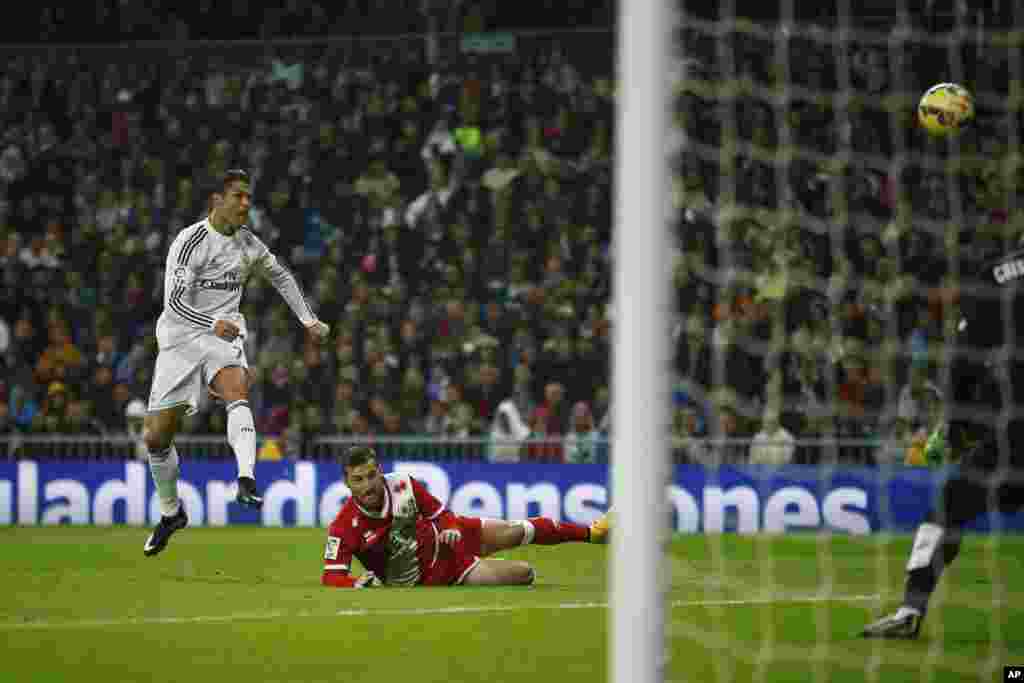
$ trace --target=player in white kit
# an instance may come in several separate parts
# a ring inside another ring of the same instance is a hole
[[[261,268],[311,335],[322,342],[330,330],[310,309],[295,278],[245,225],[250,209],[250,182],[245,170],[228,171],[213,196],[209,217],[181,231],[170,246],[165,271],[164,309],[156,327],[159,349],[142,437],[148,450],[150,467],[160,502],[162,517],[144,545],[144,555],[153,556],[164,550],[173,532],[186,526],[188,519],[177,493],[179,459],[173,442],[183,416],[195,413],[205,390],[227,404],[227,438],[238,460],[238,503],[257,508],[263,504],[254,477],[256,438],[253,417],[248,404],[249,376],[243,345],[247,325],[239,310],[244,281],[254,269]]]

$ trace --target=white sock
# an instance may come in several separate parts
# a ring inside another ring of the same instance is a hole
[[[162,515],[168,517],[176,515],[180,507],[180,502],[178,497],[177,484],[179,473],[179,458],[175,446],[171,446],[162,452],[149,452],[149,466],[157,491]]]
[[[528,520],[520,520],[519,523],[524,531],[524,536],[520,544],[521,545],[528,545],[532,543],[535,537],[535,526]]]
[[[936,553],[940,548],[945,531],[943,527],[931,522],[927,522],[920,525],[916,532],[911,554],[906,567],[906,571],[925,568],[932,565]]]
[[[254,469],[256,458],[256,436],[252,414],[247,400],[238,400],[227,405],[227,434],[228,440],[235,453],[238,466],[238,476],[254,478]]]

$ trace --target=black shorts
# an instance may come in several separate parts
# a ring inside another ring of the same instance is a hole
[[[1009,458],[1006,450],[1011,440],[1007,438],[1001,449],[995,437],[976,444],[971,450],[963,455],[957,470],[944,484],[939,498],[928,520],[945,527],[960,527],[981,515],[994,512],[1012,513],[1024,507],[1024,469],[1015,462],[1018,458]]]

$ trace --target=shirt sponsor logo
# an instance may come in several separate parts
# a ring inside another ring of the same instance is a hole
[[[241,281],[237,273],[233,272],[229,272],[216,279],[197,279],[194,283],[194,287],[201,289],[231,291],[235,291],[241,289]]]

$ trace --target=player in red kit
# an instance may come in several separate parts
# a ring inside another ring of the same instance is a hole
[[[528,585],[535,579],[533,568],[526,562],[488,558],[494,553],[527,544],[552,545],[569,542],[605,543],[608,535],[605,517],[589,527],[540,517],[514,521],[463,517],[450,512],[420,483],[407,474],[381,472],[373,448],[359,446],[351,449],[345,457],[343,468],[346,483],[352,494],[329,527],[324,556],[323,586],[358,588],[378,585],[399,586],[427,585]],[[359,577],[351,576],[352,557],[358,558],[367,571]]]

